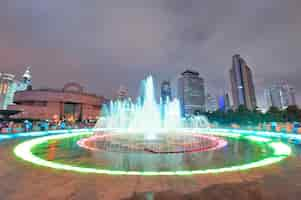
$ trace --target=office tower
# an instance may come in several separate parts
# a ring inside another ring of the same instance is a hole
[[[171,88],[171,83],[168,81],[163,81],[161,84],[161,99],[163,103],[166,103],[169,99],[170,101],[172,97]]]
[[[0,109],[6,109],[8,105],[12,103],[13,101],[13,94],[15,90],[15,76],[12,74],[4,73],[0,73]]]
[[[31,76],[30,67],[27,67],[26,71],[22,78],[24,78],[20,81],[15,78],[15,75],[7,73],[1,73],[0,71],[0,109],[7,109],[7,106],[11,104],[13,104],[14,96],[15,92],[18,91],[23,91],[32,88],[31,83]]]
[[[189,70],[187,70],[183,72],[178,80],[178,97],[180,101],[182,109],[182,114],[185,116],[189,116],[202,113],[203,112],[205,112],[205,93],[204,82],[203,78],[200,77],[198,72]]]
[[[281,83],[276,84],[269,88],[265,90],[265,98],[267,109],[270,107],[276,107],[279,109],[285,109],[289,106],[292,105],[296,105],[295,92],[294,88],[292,87],[288,84],[284,82],[279,82]]]
[[[213,112],[217,110],[218,110],[218,105],[217,98],[214,96],[210,94],[207,94],[206,97],[206,112]]]
[[[255,89],[253,81],[252,73],[251,69],[247,66],[246,62],[239,56],[241,55],[234,55],[232,58],[232,67],[230,70],[230,75],[231,85],[232,95],[234,107],[236,109],[241,105],[245,106],[246,107],[250,110],[252,110],[256,109],[256,100]]]
[[[126,87],[121,85],[118,90],[117,93],[116,99],[119,100],[123,101],[124,100],[128,99],[129,97],[128,93],[128,89]]]
[[[264,91],[264,106],[265,108],[264,107],[265,110],[269,110],[270,107],[272,107],[272,102],[270,88],[266,89]]]
[[[219,96],[218,101],[218,109],[225,112],[229,110],[230,110],[231,107],[230,102],[230,101],[228,93],[226,93],[224,94]]]
[[[297,105],[296,98],[296,92],[294,88],[292,87],[290,88],[289,89],[289,101],[290,105]]]
[[[32,90],[32,82],[31,78],[32,80],[31,70],[31,66],[27,66],[26,70],[22,78],[24,79],[20,82],[23,84],[20,84],[24,87],[25,87],[27,88],[21,90]]]
[[[282,100],[283,108],[287,108],[287,107],[292,105],[296,105],[295,90],[294,88],[287,83],[283,81],[283,82],[279,83],[282,85],[280,86],[282,90]]]

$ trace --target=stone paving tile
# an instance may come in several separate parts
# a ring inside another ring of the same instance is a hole
[[[79,174],[40,167],[19,160],[14,157],[12,151],[14,144],[0,144],[0,200],[41,200],[74,200],[123,199],[144,198],[146,194],[156,198],[169,199],[201,199],[197,197],[207,197],[215,200],[214,191],[220,194],[219,197],[225,199],[232,197],[234,199],[239,197],[248,199],[250,196],[259,199],[301,199],[301,161],[300,157],[293,157],[275,165],[241,172],[194,176],[171,176],[151,177],[129,176],[115,176],[84,174]],[[245,193],[237,191],[245,187]],[[228,193],[227,188],[233,193]],[[255,194],[250,195],[250,192]]]

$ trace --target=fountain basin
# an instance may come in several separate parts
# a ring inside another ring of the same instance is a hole
[[[81,147],[93,151],[104,151],[126,153],[137,153],[141,152],[144,153],[161,154],[184,153],[192,153],[209,151],[218,149],[223,147],[227,145],[226,140],[213,136],[206,135],[202,134],[180,134],[174,133],[156,134],[156,137],[153,139],[145,139],[145,135],[136,133],[126,134],[116,134],[98,134],[88,138],[81,139],[76,143]]]

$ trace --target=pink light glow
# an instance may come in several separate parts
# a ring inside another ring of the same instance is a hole
[[[196,147],[191,149],[187,149],[171,151],[156,151],[152,149],[146,148],[144,148],[144,152],[149,153],[159,154],[165,153],[163,154],[172,153],[190,153],[203,152],[216,150],[224,147],[227,145],[227,141],[218,137],[205,135],[197,134],[193,134],[189,136],[192,137],[196,137],[202,139],[210,140],[212,143],[212,145],[208,145],[204,147]],[[77,142],[77,144],[81,147],[90,151],[105,151],[105,149],[97,148],[98,147],[92,145],[94,142],[104,140],[108,138],[110,139],[115,136],[119,136],[115,134],[114,135],[110,134],[104,134],[102,135],[97,135],[82,139]],[[196,142],[195,143],[181,144],[183,146],[191,146],[195,144],[200,144]],[[142,150],[138,148],[137,148],[136,150]],[[131,149],[135,150],[135,147]]]

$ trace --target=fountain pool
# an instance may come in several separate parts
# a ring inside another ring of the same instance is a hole
[[[84,173],[108,174],[113,175],[190,175],[227,172],[239,171],[272,164],[283,160],[291,154],[290,146],[280,141],[276,134],[272,133],[238,130],[216,129],[210,128],[208,120],[203,116],[193,116],[186,118],[182,117],[180,102],[175,98],[163,103],[160,99],[158,104],[155,97],[153,78],[150,76],[143,82],[144,88],[143,94],[134,102],[130,99],[123,101],[112,101],[102,109],[102,114],[94,129],[85,131],[79,130],[64,131],[57,135],[51,135],[30,140],[20,144],[14,150],[15,154],[22,159],[41,166]]]

